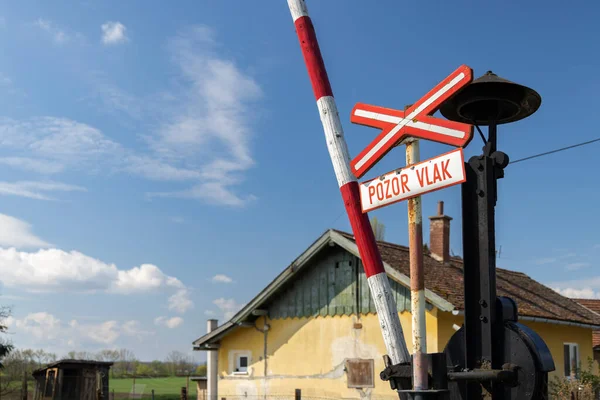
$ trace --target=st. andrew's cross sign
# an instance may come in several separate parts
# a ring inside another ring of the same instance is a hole
[[[357,178],[361,178],[367,172],[396,145],[408,136],[442,143],[457,147],[465,147],[473,137],[473,125],[437,118],[432,116],[444,102],[473,80],[471,67],[463,65],[455,71],[414,104],[404,111],[359,103],[353,108],[351,116],[351,122],[358,124],[381,129],[381,133],[357,156],[351,162],[352,171]]]

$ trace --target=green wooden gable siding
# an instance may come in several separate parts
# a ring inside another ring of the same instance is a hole
[[[292,279],[292,282],[281,290],[268,307],[270,319],[318,316],[328,316],[376,313],[361,261],[355,256],[336,246],[327,250],[321,256]],[[410,290],[390,279],[390,284],[396,301],[398,312],[410,311]]]

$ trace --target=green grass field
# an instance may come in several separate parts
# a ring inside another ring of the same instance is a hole
[[[156,396],[171,395],[175,395],[179,396],[182,387],[186,387],[186,377],[167,377],[165,378],[136,378],[135,382],[136,386],[136,393],[142,392],[143,397],[149,397],[152,391],[153,389]],[[117,379],[109,379],[110,392],[114,391],[116,393],[131,393],[133,384],[133,378]],[[196,398],[196,383],[190,380],[189,387],[188,398]]]

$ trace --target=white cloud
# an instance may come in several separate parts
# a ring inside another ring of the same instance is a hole
[[[127,166],[124,168],[128,171],[151,180],[164,181],[181,181],[192,180],[201,178],[200,172],[198,171],[177,167],[164,162],[156,158],[148,156],[131,155],[127,159]]]
[[[180,289],[168,299],[168,308],[179,313],[184,313],[189,309],[193,308],[193,303],[189,297],[189,291],[186,289]]]
[[[0,86],[5,87],[11,86],[12,84],[12,79],[0,72]]]
[[[99,343],[105,344],[109,344],[113,343],[118,339],[120,335],[118,323],[117,321],[107,321],[100,324],[97,324],[92,326],[88,325],[83,327],[79,326],[81,334],[88,337],[93,341]]]
[[[240,206],[256,198],[252,195],[241,197],[234,193],[231,187],[242,182],[241,174],[253,166],[254,161],[251,155],[250,144],[253,133],[251,126],[256,114],[256,102],[263,95],[260,86],[231,60],[226,59],[218,54],[218,45],[214,38],[214,32],[205,26],[197,26],[183,32],[170,42],[170,46],[175,64],[180,70],[183,83],[191,89],[179,96],[186,101],[176,107],[168,122],[162,125],[158,136],[150,141],[156,151],[160,154],[176,158],[188,158],[194,156],[196,161],[201,161],[200,170],[203,180],[190,189],[168,193],[160,193],[154,195],[202,199],[211,203],[218,203],[231,206]]]
[[[557,259],[548,257],[549,258],[543,258],[535,260],[535,263],[538,265],[543,265],[553,263],[557,261]]]
[[[49,246],[49,244],[45,241],[33,234],[31,230],[31,225],[26,222],[4,214],[0,214],[0,246],[6,247],[25,248],[40,248]]]
[[[579,262],[575,263],[571,263],[566,265],[565,269],[568,271],[573,271],[577,270],[590,266],[590,264],[585,262]]]
[[[204,313],[205,315],[210,316],[214,316],[215,314],[216,313],[212,310],[205,310]]]
[[[83,35],[77,32],[70,32],[51,21],[46,19],[38,18],[34,23],[34,25],[48,34],[52,39],[55,44],[62,45],[72,41],[80,41],[84,40]]]
[[[117,268],[115,264],[106,263],[77,251],[65,251],[55,248],[40,249],[34,252],[17,251],[17,248],[38,247],[48,247],[48,243],[34,235],[29,224],[16,218],[0,214],[0,246],[6,246],[0,249],[0,282],[8,287],[14,287],[31,292],[89,292],[102,292],[128,295],[138,293],[146,293],[176,290],[168,299],[168,307],[182,314],[193,307],[188,290],[179,279],[167,275],[153,264],[143,264],[127,270]]]
[[[216,274],[212,279],[213,282],[220,283],[231,283],[234,281],[229,276],[222,274]]]
[[[231,298],[227,299],[223,298],[220,298],[213,301],[213,302],[220,310],[223,314],[225,319],[228,320],[232,318],[239,310],[243,308],[245,304],[240,304],[236,303],[235,299]]]
[[[182,290],[183,285],[178,279],[166,275],[156,265],[146,264],[126,270],[119,270],[115,264],[109,264],[76,251],[67,252],[56,248],[42,249],[35,252],[26,252],[18,251],[14,248],[0,248],[0,282],[9,287],[19,287],[26,290],[37,292],[92,292],[101,291],[126,295],[145,292],[154,292],[160,289],[177,288],[178,292]]]
[[[118,338],[122,336],[127,336],[136,337],[139,339],[146,335],[154,333],[142,330],[138,321],[128,321],[121,323],[115,320],[111,320],[97,323],[81,323],[76,320],[71,320],[67,322],[63,322],[55,316],[47,312],[31,313],[20,319],[13,317],[6,318],[6,324],[9,328],[9,332],[17,334],[19,337],[28,336],[40,343],[47,341],[58,341],[60,344],[72,346],[82,342],[96,344],[109,345],[115,343]]]
[[[567,297],[576,298],[600,298],[600,276],[596,276],[583,279],[560,282],[555,282],[548,285],[556,291]]]
[[[157,266],[150,264],[142,264],[141,266],[132,268],[128,270],[121,270],[117,272],[117,279],[112,282],[111,291],[128,294],[136,292],[146,292],[166,286],[180,286],[181,284],[178,279],[165,275]]]
[[[10,317],[5,321],[7,326],[11,328],[15,327],[15,330],[24,332],[31,335],[37,339],[41,339],[45,338],[51,339],[55,338],[59,334],[60,320],[59,320],[51,314],[44,312],[30,313],[22,319],[18,319]]]
[[[6,165],[11,167],[42,174],[55,174],[61,172],[65,167],[59,163],[54,162],[45,160],[41,160],[25,157],[0,157],[0,164]]]
[[[132,118],[141,119],[143,115],[142,109],[147,106],[148,100],[139,99],[132,95],[124,91],[112,83],[104,73],[100,72],[92,72],[90,77],[92,86],[91,95],[86,96],[84,99],[96,99],[100,101],[103,107],[103,111],[115,111],[122,112]]]
[[[257,197],[253,195],[248,195],[244,197],[239,196],[230,191],[228,187],[221,182],[208,182],[199,184],[185,190],[176,192],[149,193],[149,197],[172,197],[181,198],[200,199],[205,200],[207,204],[241,207],[253,201],[257,200]]]
[[[51,197],[44,193],[45,192],[61,191],[65,192],[78,191],[86,191],[86,189],[82,187],[58,182],[44,182],[22,181],[20,182],[0,182],[0,195],[8,195],[17,196],[40,200],[55,200],[55,198]]]
[[[169,329],[173,329],[178,327],[179,326],[184,322],[183,318],[179,317],[175,317],[169,318],[162,316],[161,317],[157,317],[154,321],[156,325],[162,325],[168,327]]]
[[[127,28],[120,22],[109,21],[101,25],[102,35],[102,42],[107,45],[111,45],[115,44],[124,43],[128,41],[126,33]]]
[[[600,291],[595,291],[591,288],[576,289],[574,288],[566,288],[562,289],[556,288],[554,290],[566,297],[572,298],[589,299],[600,299]]]
[[[68,167],[81,166],[90,171],[99,170],[104,170],[107,163],[110,165],[123,158],[124,149],[117,143],[108,138],[99,130],[89,125],[64,118],[46,117],[39,117],[21,121],[8,118],[0,118],[0,134],[3,140],[0,144],[0,151],[9,154],[12,159],[8,164],[20,168],[31,169],[26,160],[34,158],[39,163],[46,163],[51,164],[56,172],[60,172]]]
[[[136,320],[131,320],[126,322],[121,325],[121,330],[124,335],[138,338],[139,339],[147,335],[151,335],[155,332],[144,330],[141,326],[140,322]]]
[[[0,73],[0,87],[4,93],[6,98],[9,98],[11,102],[15,103],[19,99],[21,99],[26,96],[25,91],[15,86],[13,80],[8,76],[1,72]],[[0,20],[0,29],[2,28]]]

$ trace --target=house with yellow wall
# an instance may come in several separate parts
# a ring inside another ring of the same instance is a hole
[[[351,234],[330,229],[323,234],[230,320],[219,326],[215,320],[208,320],[208,333],[193,342],[194,350],[207,351],[207,400],[247,398],[251,399],[281,396],[289,398],[299,391],[304,398],[398,399],[387,383],[379,380],[379,372],[384,369],[383,356],[386,352],[374,306],[356,244]],[[569,376],[572,369],[593,355],[592,332],[600,327],[600,315],[519,272],[497,269],[497,294],[515,299],[519,310],[519,321],[536,331],[546,343],[552,354],[556,368],[549,376]],[[443,215],[430,216],[430,236],[429,251],[424,257],[426,300],[427,353],[442,352],[449,339],[463,323],[463,260],[449,255],[450,217]],[[408,348],[412,349],[409,278],[409,251],[407,247],[381,241],[378,245],[393,292]]]
[[[596,330],[593,334],[593,344],[594,360],[596,364],[595,367],[600,370],[600,330]],[[576,299],[576,301],[591,311],[596,313],[596,314],[600,315],[600,299]]]

